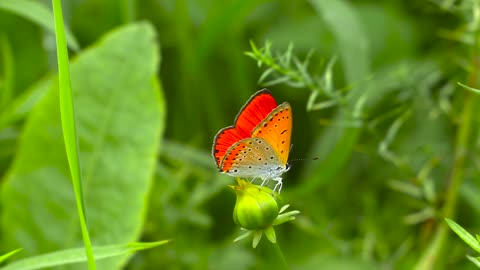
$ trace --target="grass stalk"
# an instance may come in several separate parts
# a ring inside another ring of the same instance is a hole
[[[455,144],[454,161],[453,168],[449,184],[447,186],[444,206],[441,213],[443,218],[454,218],[460,186],[464,178],[466,162],[466,158],[470,144],[470,138],[474,127],[472,126],[475,109],[478,103],[478,96],[470,91],[465,91],[464,99],[464,105],[460,120],[460,125],[458,130]],[[417,270],[427,270],[436,269],[435,264],[437,263],[443,248],[447,242],[447,237],[450,231],[446,222],[441,222],[434,233],[433,240],[424,252],[414,269]],[[474,61],[472,69],[468,79],[468,85],[475,86],[479,67],[476,59],[476,55],[473,56]]]
[[[61,0],[52,0],[54,15],[56,39],[58,66],[60,111],[63,134],[69,166],[73,184],[76,202],[85,249],[88,263],[89,270],[96,270],[96,265],[90,238],[88,230],[83,198],[81,172],[80,167],[78,139],[75,122],[75,114],[73,98],[70,80],[69,63],[67,47],[63,22],[63,18],[61,6]]]

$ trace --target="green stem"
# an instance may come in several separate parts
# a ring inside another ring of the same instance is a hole
[[[283,269],[289,269],[289,267],[281,249],[278,243],[274,243],[273,246],[274,249],[277,256],[280,260],[281,264],[283,265]]]
[[[447,218],[454,219],[455,211],[460,186],[464,178],[464,174],[466,155],[470,146],[470,139],[472,131],[472,122],[475,108],[478,98],[473,92],[465,91],[463,112],[462,112],[460,126],[458,131],[455,145],[454,162],[453,169],[449,185],[446,190],[446,194],[444,207],[442,213],[443,218]],[[433,240],[424,252],[414,269],[417,270],[427,270],[434,269],[435,265],[446,242],[449,231],[447,224],[445,222],[441,222],[434,235]],[[478,67],[476,63],[469,77],[469,85],[474,85],[476,80],[476,74],[478,71]]]
[[[61,4],[61,0],[52,0],[54,15],[56,42],[57,47],[59,88],[60,112],[62,128],[67,157],[73,184],[76,202],[85,249],[88,262],[88,268],[91,270],[96,270],[96,265],[87,225],[83,197],[79,153],[78,139],[75,122],[75,114],[72,90],[70,80],[69,63],[67,47],[63,22],[63,18]]]
[[[257,269],[269,269],[288,270],[290,269],[288,265],[281,249],[278,243],[272,243],[266,239],[262,239],[259,243],[256,249],[258,253],[258,258],[262,258],[258,262]]]

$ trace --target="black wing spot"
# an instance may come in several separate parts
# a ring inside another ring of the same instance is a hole
[[[273,155],[272,157],[271,155],[270,159],[274,159]]]
[[[283,154],[284,150],[283,150],[279,153]]]
[[[284,130],[280,133],[282,134],[288,131],[286,130]]]
[[[266,163],[265,161],[264,165],[268,165],[267,161]]]
[[[245,154],[248,152],[244,151],[242,152]]]
[[[266,147],[265,150],[267,151],[271,148],[268,147]]]
[[[257,151],[259,148],[259,146],[254,147],[256,148]]]
[[[261,157],[257,159],[260,161],[263,159]]]
[[[269,121],[273,121],[273,118],[270,118]]]
[[[262,126],[265,127],[267,126],[267,123],[266,123]]]
[[[275,127],[278,127],[278,124],[275,124]]]
[[[280,143],[284,144],[286,142],[284,140]]]
[[[251,169],[252,167],[253,166],[249,166],[247,167]]]
[[[239,170],[235,169],[234,172],[237,172]]]
[[[252,151],[252,148],[249,148],[248,151]]]

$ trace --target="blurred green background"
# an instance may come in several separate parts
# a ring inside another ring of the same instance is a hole
[[[476,269],[464,255],[475,253],[446,227],[443,217],[450,217],[472,233],[480,233],[479,104],[477,95],[459,86],[457,82],[479,88],[479,40],[480,4],[477,0],[386,1],[348,0],[272,1],[236,0],[219,1],[209,0],[71,0],[62,2],[69,38],[72,84],[78,117],[86,209],[94,245],[172,239],[169,244],[106,263],[108,269],[262,269],[274,264],[271,258],[252,248],[250,241],[232,242],[240,231],[231,218],[236,196],[227,186],[234,183],[233,178],[218,173],[210,153],[213,138],[219,129],[232,124],[237,112],[253,93],[267,85],[279,103],[287,100],[294,107],[291,158],[320,158],[295,163],[284,179],[282,200],[301,212],[297,219],[276,229],[279,244],[291,269]],[[15,259],[82,245],[61,134],[58,112],[56,52],[50,1],[0,0],[0,255],[20,247],[25,248]],[[268,67],[283,64],[280,56],[289,50],[300,62],[309,59],[309,66],[296,65],[293,59],[289,68],[275,70],[266,78],[259,79]],[[272,61],[261,64],[244,53],[252,50],[250,42],[261,48],[271,41]],[[86,269],[84,264],[58,269]]]

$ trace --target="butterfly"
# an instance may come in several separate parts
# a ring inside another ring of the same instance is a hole
[[[218,132],[214,138],[212,150],[213,157],[220,172],[236,177],[255,178],[262,178],[262,186],[271,179],[277,182],[274,188],[280,192],[282,187],[282,180],[281,175],[290,169],[290,167],[287,162],[290,149],[290,145],[292,124],[292,110],[290,105],[287,101],[278,106],[269,89],[262,89],[253,95],[241,109],[236,118],[233,125],[222,129]]]

